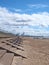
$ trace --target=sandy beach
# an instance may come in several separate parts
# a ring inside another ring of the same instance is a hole
[[[7,38],[3,37],[2,38],[0,37],[0,65],[49,65],[49,39],[34,39],[32,37],[20,37],[20,38],[18,38],[18,40],[17,40],[17,36],[16,37],[14,36],[12,37],[10,36],[9,37],[7,36]],[[17,43],[18,41],[20,42],[21,39],[21,43]],[[17,40],[17,41],[16,41]],[[10,61],[9,61],[10,60]]]

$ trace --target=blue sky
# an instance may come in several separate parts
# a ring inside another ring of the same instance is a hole
[[[18,9],[22,11],[21,13],[26,13],[31,14],[35,12],[35,13],[40,12],[44,12],[45,11],[49,12],[49,0],[0,0],[0,6],[5,7],[12,11],[15,11],[15,9]],[[31,6],[34,5],[36,6]],[[45,6],[45,7],[44,8],[44,6]],[[18,11],[17,10],[17,12],[18,12]],[[19,12],[20,14],[20,11]]]
[[[24,31],[25,35],[45,35],[43,36],[47,35],[48,37],[49,33],[49,0],[0,0],[0,30],[10,32],[15,34],[18,33],[22,34]]]

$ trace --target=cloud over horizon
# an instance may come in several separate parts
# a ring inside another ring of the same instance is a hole
[[[40,12],[31,14],[27,14],[23,13],[24,14],[18,13],[16,13],[9,10],[5,7],[1,7],[0,5],[0,30],[2,30],[10,32],[15,34],[18,33],[22,34],[24,31],[26,35],[39,35],[37,34],[42,35],[47,35],[49,32],[49,30],[47,30],[49,27],[49,13],[47,12]],[[16,10],[19,11],[21,10]]]

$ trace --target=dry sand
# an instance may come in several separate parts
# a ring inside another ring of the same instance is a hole
[[[24,40],[23,44],[26,52],[27,57],[28,58],[23,60],[23,65],[49,65],[49,39],[35,39],[29,38],[31,39],[27,38],[29,39]]]

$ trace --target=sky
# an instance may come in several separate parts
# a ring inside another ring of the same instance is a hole
[[[49,0],[0,0],[0,31],[10,32],[11,33],[15,34],[19,33],[20,35],[24,33],[26,35],[31,35],[40,36],[38,35],[43,36],[41,35],[45,36],[49,36]]]

